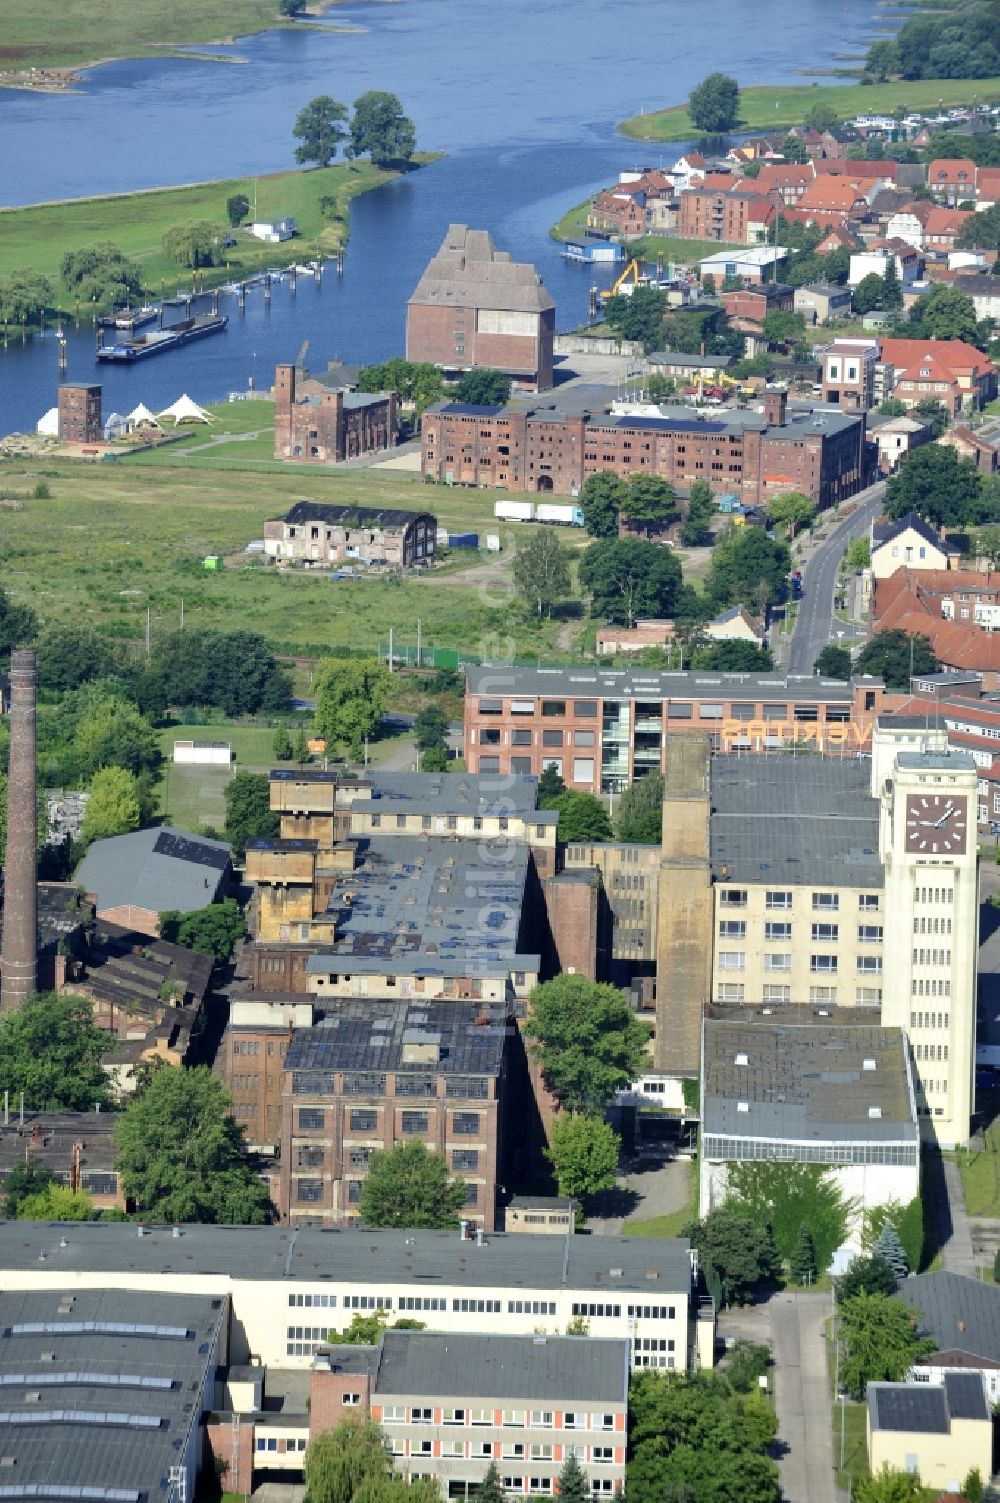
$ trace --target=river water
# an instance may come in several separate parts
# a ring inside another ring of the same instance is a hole
[[[873,0],[716,0],[699,22],[681,0],[358,0],[335,8],[323,28],[274,31],[182,58],[120,62],[92,70],[76,91],[61,96],[0,91],[0,202],[11,204],[279,170],[292,166],[291,122],[303,103],[320,92],[348,101],[371,87],[392,90],[416,122],[420,147],[447,151],[443,161],[354,201],[345,274],[276,285],[269,306],[258,289],[249,294],[242,314],[234,297],[221,300],[231,320],[227,332],[125,369],[95,364],[93,332],[69,333],[69,379],[102,381],[105,411],[128,411],[140,400],[157,411],[185,391],[199,401],[217,400],[231,390],[270,385],[275,362],[292,359],[307,338],[310,366],[318,371],[332,358],[370,362],[403,352],[405,302],[450,221],[488,228],[502,249],[536,264],[558,305],[557,327],[569,329],[585,319],[592,270],[564,262],[546,231],[562,213],[625,168],[673,161],[684,144],[642,145],[615,134],[616,120],[686,96],[694,82],[716,67],[735,74],[743,84],[803,81],[803,69],[827,70],[838,54],[857,54],[898,16]],[[29,430],[55,399],[58,345],[51,334],[0,351],[0,432]]]

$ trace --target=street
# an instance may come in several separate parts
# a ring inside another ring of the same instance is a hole
[[[849,541],[868,532],[872,520],[878,513],[884,497],[886,483],[878,482],[855,497],[856,509],[834,526],[829,535],[822,541],[803,566],[803,594],[799,605],[795,628],[788,649],[786,667],[788,674],[811,674],[816,657],[833,639],[834,602],[839,564]]]

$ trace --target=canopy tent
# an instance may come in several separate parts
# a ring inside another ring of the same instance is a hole
[[[124,414],[113,412],[103,422],[104,438],[108,440],[125,436],[128,431],[128,421]]]
[[[36,425],[36,433],[45,436],[58,436],[58,407],[52,407],[39,419]]]
[[[160,412],[158,416],[162,418],[172,418],[175,427],[184,422],[199,422],[210,423],[215,421],[214,417],[190,398],[187,394],[183,394],[170,406]]]
[[[127,420],[130,430],[142,426],[151,426],[160,427],[158,420],[152,412],[145,404],[140,402],[127,416]]]

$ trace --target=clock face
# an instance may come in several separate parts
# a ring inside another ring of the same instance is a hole
[[[909,794],[906,803],[906,827],[905,846],[907,851],[932,855],[965,853],[968,823],[967,816],[968,802],[965,796],[932,793],[922,794]]]

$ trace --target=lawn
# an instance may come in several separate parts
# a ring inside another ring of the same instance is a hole
[[[1000,1092],[977,1087],[976,1098],[976,1113],[983,1125],[984,1148],[980,1150],[960,1149],[956,1151],[956,1158],[963,1184],[967,1211],[971,1217],[1000,1218],[1000,1123],[997,1119],[1000,1114]]]
[[[191,285],[192,273],[164,257],[160,243],[164,232],[175,225],[206,219],[225,226],[227,198],[241,192],[254,204],[259,219],[293,217],[302,234],[279,245],[268,245],[237,231],[238,244],[229,251],[227,265],[200,273],[206,285],[237,279],[265,268],[333,253],[348,240],[348,206],[353,197],[395,179],[399,173],[375,168],[365,160],[318,169],[290,171],[98,198],[81,199],[0,210],[0,278],[26,265],[51,279],[62,306],[71,311],[74,304],[59,282],[59,264],[66,251],[109,240],[140,264],[145,287],[156,295]],[[319,205],[324,196],[335,200],[334,217],[324,216]],[[417,154],[418,166],[437,159],[433,154]]]
[[[866,1421],[866,1404],[847,1401],[843,1405],[834,1402],[832,1415],[835,1464],[838,1486],[845,1492],[852,1492],[857,1483],[869,1475],[867,1452]]]
[[[623,1225],[623,1232],[625,1236],[674,1238],[678,1236],[682,1228],[693,1220],[693,1212],[689,1206],[676,1211],[649,1218],[630,1219]]]
[[[225,789],[234,770],[267,771],[274,763],[272,748],[274,732],[272,726],[213,722],[209,724],[172,724],[160,732],[158,738],[164,761],[158,792],[160,813],[168,817],[174,826],[196,832],[207,825],[221,830],[225,821]],[[171,758],[174,741],[187,739],[228,741],[236,755],[232,768],[173,764]]]
[[[172,0],[168,7],[159,0],[134,0],[110,4],[105,0],[7,0],[3,8],[3,42],[0,48],[0,67],[12,69],[31,67],[78,66],[112,58],[158,55],[184,44],[217,42],[290,23],[281,21],[276,0]]]
[[[468,560],[468,583],[459,568],[425,576],[331,582],[324,572],[279,571],[242,552],[250,540],[262,538],[264,519],[283,513],[297,499],[432,510],[447,527],[492,531],[495,492],[424,485],[418,476],[367,469],[321,473],[283,467],[276,472],[162,468],[19,459],[0,463],[0,488],[8,493],[0,536],[0,560],[6,589],[14,599],[29,601],[43,619],[91,623],[124,640],[141,641],[149,608],[153,637],[176,628],[183,598],[186,625],[221,627],[237,624],[263,634],[278,650],[312,657],[340,646],[374,652],[394,627],[396,648],[414,642],[419,619],[425,647],[554,658],[559,621],[536,623],[511,610],[505,553],[496,565],[473,551]],[[205,571],[201,560],[210,553],[226,557],[231,565],[216,573]],[[32,501],[29,492],[43,474],[51,492],[50,500]],[[502,528],[506,548],[532,530]]]
[[[740,91],[741,115],[738,131],[781,129],[803,123],[810,110],[819,103],[832,107],[843,120],[860,113],[890,113],[896,109],[913,110],[937,107],[939,101],[946,105],[970,103],[974,97],[981,102],[1000,98],[1000,78],[968,80],[942,79],[895,82],[865,86],[860,84],[771,86],[751,86]],[[687,141],[702,134],[691,124],[686,103],[624,120],[618,127],[626,135],[640,140]]]

